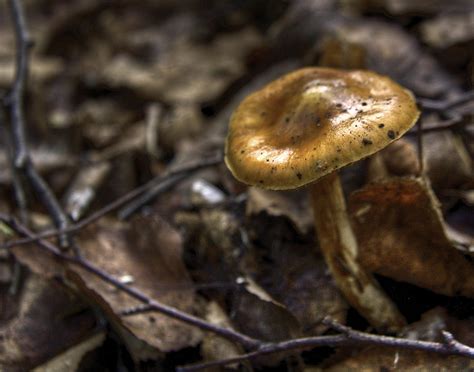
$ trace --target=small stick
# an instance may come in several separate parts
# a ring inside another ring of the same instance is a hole
[[[11,90],[4,102],[10,109],[11,121],[11,133],[13,148],[13,156],[14,172],[24,175],[52,217],[54,222],[59,229],[63,229],[67,227],[69,222],[67,217],[56,198],[49,188],[47,184],[39,174],[32,163],[26,140],[23,102],[25,87],[29,69],[29,54],[32,44],[26,24],[23,9],[19,0],[9,0],[8,3],[10,7],[14,26],[16,45],[16,65],[15,76]],[[63,235],[60,240],[63,247],[70,245],[70,241],[66,235]],[[21,190],[16,190],[17,194],[21,193]],[[15,186],[19,186],[17,182]]]
[[[417,127],[417,139],[418,157],[419,167],[418,172],[418,174],[421,178],[424,174],[424,161],[423,140],[423,120],[418,120]]]
[[[442,112],[451,109],[456,106],[463,104],[472,100],[474,100],[474,90],[469,90],[471,91],[464,92],[450,100],[435,100],[423,98],[418,98],[417,101],[422,108],[424,110]]]
[[[91,224],[105,215],[119,208],[131,200],[142,194],[155,185],[157,186],[174,175],[181,174],[190,174],[197,170],[216,165],[222,162],[222,155],[220,154],[217,156],[207,158],[191,164],[182,165],[179,169],[176,169],[163,176],[158,176],[144,184],[134,189],[107,205],[92,214],[86,218],[61,230],[54,229],[45,231],[36,235],[29,237],[10,241],[0,245],[0,249],[7,249],[16,246],[23,245],[39,241],[39,240],[60,235],[66,233],[74,233],[82,229]]]
[[[123,283],[118,279],[81,257],[65,255],[56,245],[44,240],[38,240],[38,244],[40,248],[57,258],[63,261],[79,267],[83,269],[107,283],[108,283],[151,308],[155,311],[207,331],[212,332],[225,338],[238,343],[249,349],[253,349],[259,346],[261,342],[237,331],[216,325],[190,314],[181,311],[173,307],[161,303],[152,299],[138,289],[127,285]],[[30,230],[16,220],[4,214],[0,214],[0,220],[18,233],[32,238],[35,235]]]
[[[358,331],[335,322],[336,321],[326,321],[332,328],[342,333],[338,335],[324,336],[320,336],[296,339],[275,343],[270,343],[264,344],[257,350],[231,358],[195,364],[187,366],[178,367],[177,371],[182,372],[199,371],[212,367],[223,366],[238,362],[254,359],[261,356],[281,352],[287,352],[293,350],[305,350],[323,346],[362,346],[373,345],[400,348],[408,350],[417,350],[447,355],[456,355],[474,359],[474,348],[465,345],[454,339],[449,332],[443,331],[446,342],[442,343],[399,338],[372,334]]]

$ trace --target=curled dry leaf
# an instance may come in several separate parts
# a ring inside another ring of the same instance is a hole
[[[442,294],[474,297],[474,266],[457,250],[453,247],[445,232],[444,225],[438,202],[428,184],[421,179],[411,178],[394,178],[370,184],[350,196],[349,207],[354,228],[361,247],[360,259],[364,267],[373,272],[401,281],[405,281]]]
[[[151,298],[189,313],[195,313],[199,310],[190,278],[181,260],[182,246],[181,236],[164,221],[156,217],[136,218],[130,227],[117,223],[101,224],[94,233],[86,232],[80,238],[80,245],[84,256],[103,270],[120,279],[133,285]],[[172,351],[195,345],[201,340],[202,334],[198,329],[156,313],[147,313],[124,317],[117,315],[123,310],[139,305],[139,302],[122,292],[116,290],[96,277],[76,267],[71,267],[69,273],[78,287],[96,301],[114,321],[118,322],[139,339],[162,352]]]
[[[25,282],[18,300],[17,309],[14,316],[6,319],[4,318],[0,327],[0,370],[8,372],[19,372],[29,370],[48,360],[52,357],[75,345],[91,334],[95,326],[95,317],[91,311],[84,311],[85,304],[70,292],[56,282],[43,279],[35,275],[29,275]],[[9,297],[10,301],[14,297]]]

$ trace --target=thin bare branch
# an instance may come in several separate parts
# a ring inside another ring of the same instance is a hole
[[[93,223],[105,215],[114,211],[121,207],[130,201],[141,195],[151,188],[156,187],[176,175],[183,174],[188,176],[198,170],[208,167],[216,165],[222,162],[222,155],[220,155],[200,160],[191,164],[184,165],[172,171],[167,174],[158,176],[144,184],[134,189],[102,208],[93,213],[84,219],[64,229],[59,230],[55,229],[48,230],[29,237],[10,241],[0,245],[0,249],[6,249],[39,241],[39,240],[57,236],[64,233],[74,233]]]
[[[155,311],[199,328],[206,331],[212,332],[227,339],[237,342],[248,349],[253,349],[259,346],[262,342],[246,335],[228,328],[221,327],[167,305],[158,302],[152,299],[136,288],[127,285],[123,283],[118,279],[94,265],[94,264],[81,257],[65,255],[56,245],[44,240],[39,240],[37,243],[41,249],[45,251],[64,262],[77,266],[85,270],[109,284],[138,300]],[[30,230],[13,218],[7,215],[0,214],[0,220],[19,234],[29,237],[35,236]]]
[[[453,107],[458,106],[467,102],[474,100],[474,90],[470,90],[459,95],[451,99],[447,100],[435,100],[423,98],[418,98],[417,101],[418,103],[424,110],[441,112],[452,109]]]
[[[69,222],[67,217],[56,198],[49,188],[47,184],[36,170],[31,160],[26,138],[23,102],[26,83],[28,77],[29,65],[29,52],[32,45],[25,19],[23,8],[19,0],[9,0],[8,2],[11,12],[11,16],[13,21],[16,44],[16,63],[15,76],[10,93],[4,100],[5,105],[10,108],[11,124],[11,139],[13,150],[13,161],[14,167],[13,172],[17,174],[22,174],[30,182],[33,189],[43,204],[47,209],[56,225],[60,229],[67,228]],[[62,246],[70,245],[67,237],[63,235],[62,240]],[[17,190],[15,194],[20,195],[21,190]],[[21,205],[19,206],[24,209],[26,207]],[[21,179],[17,175],[16,179]]]
[[[325,323],[342,334],[337,335],[312,337],[296,339],[275,343],[268,343],[264,344],[254,351],[231,358],[179,367],[177,371],[183,372],[198,371],[213,367],[222,366],[254,359],[260,356],[282,352],[286,352],[298,350],[301,351],[323,346],[362,346],[373,345],[398,348],[409,350],[416,350],[446,355],[456,355],[474,359],[474,349],[455,340],[449,332],[443,332],[449,336],[444,336],[447,342],[443,343],[407,339],[371,334],[354,330],[333,321],[326,320]]]

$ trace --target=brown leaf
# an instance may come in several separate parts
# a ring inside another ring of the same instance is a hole
[[[79,242],[84,256],[98,267],[125,282],[130,282],[133,286],[157,301],[176,307],[185,312],[194,313],[199,310],[196,304],[196,299],[190,278],[181,260],[182,246],[181,236],[164,221],[157,217],[142,217],[134,220],[130,227],[120,223],[101,224],[94,233],[86,232],[82,235]],[[98,302],[114,320],[121,324],[139,339],[163,352],[172,351],[195,345],[201,340],[202,334],[198,329],[156,313],[147,313],[124,317],[118,316],[121,311],[139,304],[139,302],[122,292],[118,291],[91,274],[76,267],[70,267],[70,274],[79,287]]]
[[[77,297],[56,282],[45,280],[35,275],[30,275],[26,280],[22,289],[21,295],[18,300],[17,309],[14,316],[8,319],[3,319],[0,329],[0,370],[12,372],[29,370],[79,342],[85,337],[92,333],[95,325],[95,318],[91,311],[83,312],[85,305]]]
[[[265,213],[270,216],[276,217],[281,216],[289,219],[301,234],[307,234],[313,226],[313,219],[311,209],[304,201],[308,199],[309,195],[302,195],[301,192],[282,192],[259,189],[251,186],[248,191],[248,198],[246,206],[246,211],[247,215],[257,215],[260,213]]]
[[[455,295],[474,296],[474,267],[459,251],[454,248],[445,233],[444,224],[438,203],[428,184],[421,179],[407,178],[393,178],[388,180],[370,184],[350,196],[349,206],[354,228],[361,247],[360,258],[363,265],[371,271],[401,281],[405,281],[442,294]]]

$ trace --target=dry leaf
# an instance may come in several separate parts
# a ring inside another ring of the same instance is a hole
[[[29,275],[25,282],[18,300],[17,310],[13,316],[3,320],[0,329],[0,370],[7,372],[20,372],[28,370],[47,361],[52,357],[75,345],[93,332],[95,325],[95,317],[91,311],[84,311],[86,305],[74,295],[56,282],[45,280],[35,275]]]
[[[153,299],[189,313],[196,313],[198,309],[196,298],[189,275],[181,260],[182,244],[180,235],[164,221],[156,217],[135,218],[129,227],[119,223],[102,223],[93,233],[89,231],[82,234],[79,241],[84,256],[98,267],[125,282],[129,283]],[[116,321],[126,328],[139,339],[163,352],[172,351],[195,345],[201,340],[202,332],[198,329],[156,313],[147,313],[124,317],[117,315],[123,310],[136,306],[140,303],[124,293],[115,289],[89,273],[76,267],[70,267],[70,274],[80,289],[96,300],[101,307]]]
[[[246,289],[234,293],[232,310],[234,323],[241,331],[250,336],[259,339],[270,341],[276,341],[289,339],[301,336],[301,329],[299,324],[295,317],[280,303],[275,300],[261,287],[254,281],[250,277],[246,277]]]
[[[442,294],[455,295],[474,296],[474,266],[457,250],[452,245],[445,233],[444,224],[438,203],[428,184],[421,179],[409,178],[394,178],[367,185],[362,189],[353,193],[350,198],[349,207],[354,227],[360,246],[360,261],[369,270],[394,279],[411,283]]]
[[[308,199],[309,195],[302,195],[301,191],[291,192],[290,191],[283,193],[251,187],[248,190],[248,197],[246,207],[246,212],[249,216],[261,213],[265,213],[269,216],[278,217],[280,216],[289,219],[301,234],[307,234],[313,226],[313,219],[311,209],[308,204],[304,201]]]

